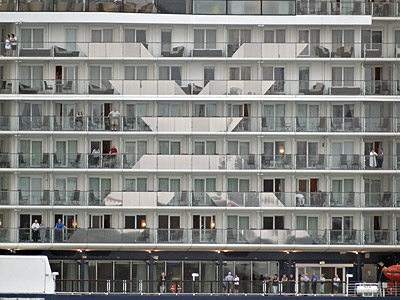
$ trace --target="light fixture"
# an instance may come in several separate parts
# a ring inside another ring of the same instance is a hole
[[[75,228],[77,227],[77,222],[75,219],[72,223],[72,227]]]
[[[2,226],[2,218],[0,216],[0,229]]]
[[[280,146],[279,148],[279,152],[280,154],[284,154],[285,152],[285,150],[283,146]]]
[[[141,222],[141,226],[142,228],[146,228],[146,224],[147,226],[146,221],[146,220],[143,219]]]
[[[212,220],[210,225],[212,230],[213,229],[214,229],[216,225],[214,220]]]

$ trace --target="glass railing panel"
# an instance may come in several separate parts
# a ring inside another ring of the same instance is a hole
[[[217,15],[224,15],[227,13],[226,8],[226,1],[224,0],[193,0],[193,14]]]
[[[302,230],[282,229],[278,230],[258,229],[215,229],[211,228],[205,229],[188,229],[176,228],[154,229],[147,228],[137,229],[108,228],[104,229],[94,228],[56,228],[45,226],[34,232],[30,227],[26,228],[10,228],[4,227],[0,228],[0,242],[5,243],[30,243],[34,242],[43,243],[61,243],[86,244],[90,243],[129,244],[146,244],[150,243],[165,244],[171,243],[194,244],[243,244],[266,245],[377,245],[393,245],[398,243],[397,231],[387,229],[366,231],[355,229],[339,230],[320,230],[314,229]]]
[[[0,4],[0,12],[11,12],[15,11],[16,7],[16,1],[10,0],[6,1],[2,1]],[[2,49],[4,49],[3,46]]]
[[[238,0],[192,0],[174,1],[160,0],[156,1],[152,0],[139,0],[109,1],[97,2],[93,0],[86,1],[85,7],[82,1],[62,0],[29,1],[25,0],[20,1],[18,7],[12,0],[3,2],[0,6],[0,12],[14,11],[17,10],[23,12],[79,12],[83,11],[94,12],[102,12],[149,13],[176,14],[236,15],[336,15],[370,15],[374,17],[398,17],[400,9],[398,3],[388,3],[353,1],[338,2],[330,1],[324,1],[310,2],[289,0],[287,1],[277,1],[255,0],[246,1]]]
[[[266,1],[262,0],[262,14],[265,15],[295,15],[296,13],[296,2],[291,0],[285,1]]]
[[[384,230],[379,230],[365,231],[364,243],[367,245],[392,245],[394,241],[395,241],[397,237],[395,232],[388,230],[386,230],[382,229]]]
[[[192,1],[190,0],[177,1],[165,0],[158,0],[157,3],[157,12],[159,13],[174,14],[190,14],[192,11],[192,6],[191,8]]]
[[[24,12],[49,12],[54,10],[53,4],[54,6],[54,4],[52,0],[45,0],[41,1],[37,0],[35,1],[21,0],[19,2],[19,11]]]
[[[230,15],[255,15],[260,14],[261,8],[261,2],[258,0],[243,1],[239,0],[229,0],[231,1],[227,1],[227,14]]]
[[[154,170],[158,169],[167,170],[249,170],[284,169],[309,170],[313,169],[326,170],[363,170],[370,171],[395,170],[399,169],[399,158],[396,156],[373,154],[362,155],[358,154],[342,154],[334,155],[316,154],[310,155],[286,154],[283,149],[283,154],[262,154],[232,155],[228,154],[214,155],[178,154],[142,154],[120,153],[109,154],[95,153],[39,153],[0,153],[0,168],[71,168],[75,169],[88,168],[113,169],[131,169]]]
[[[82,12],[83,10],[83,0],[77,0],[79,1],[71,0],[54,0],[54,11],[57,12]]]
[[[191,95],[195,96],[214,95],[226,95],[235,96],[256,95],[269,97],[271,95],[337,95],[398,95],[398,83],[394,81],[365,81],[355,80],[347,86],[340,83],[320,80],[315,81],[265,80],[211,80],[204,83],[194,80],[116,80],[68,80],[64,79],[56,80],[52,79],[28,80],[18,81],[5,79],[0,85],[0,91],[7,93],[32,94],[78,94],[101,95],[161,95],[168,96],[172,95],[179,96]],[[298,123],[299,130],[306,125],[306,131],[317,131],[318,121],[311,121],[307,124]],[[332,131],[344,130],[343,128],[332,124]],[[18,89],[14,88],[13,82],[17,82]],[[290,124],[293,129],[296,123]],[[5,84],[6,88],[2,89]]]
[[[354,229],[350,230],[330,230],[330,244],[352,244],[356,245],[361,243],[362,232],[358,230]]]
[[[10,204],[23,205],[32,205],[47,206],[45,205],[54,206],[81,206],[85,205],[84,193],[79,190],[56,190],[52,191],[48,190],[20,190],[16,191],[9,191],[9,197]]]

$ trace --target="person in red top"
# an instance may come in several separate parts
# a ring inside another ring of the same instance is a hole
[[[117,149],[114,144],[109,152],[111,163],[111,168],[115,168],[117,161],[117,156],[116,154],[118,153]]]

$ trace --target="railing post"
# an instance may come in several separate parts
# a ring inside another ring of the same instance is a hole
[[[267,285],[266,287],[267,282],[264,280],[262,285],[262,289],[264,296],[266,293],[266,289]]]
[[[143,294],[143,280],[139,280],[139,293],[142,294]]]
[[[123,293],[126,294],[127,290],[127,280],[123,280],[122,285]]]
[[[107,293],[110,293],[111,287],[111,280],[107,280]]]

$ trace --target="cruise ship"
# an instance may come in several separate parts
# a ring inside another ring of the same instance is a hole
[[[322,275],[330,282],[337,274],[343,284],[349,277],[356,282],[378,282],[382,268],[399,262],[400,198],[400,3],[392,1],[320,0],[0,0],[0,254],[47,255],[53,271],[58,272],[57,292],[159,292],[159,278],[164,271],[167,279],[166,292],[193,292],[218,293],[224,289],[223,279],[230,272],[241,280],[239,293],[272,292],[262,283],[266,275],[292,276],[301,284],[304,273]],[[335,286],[327,285],[324,292],[331,294]]]

